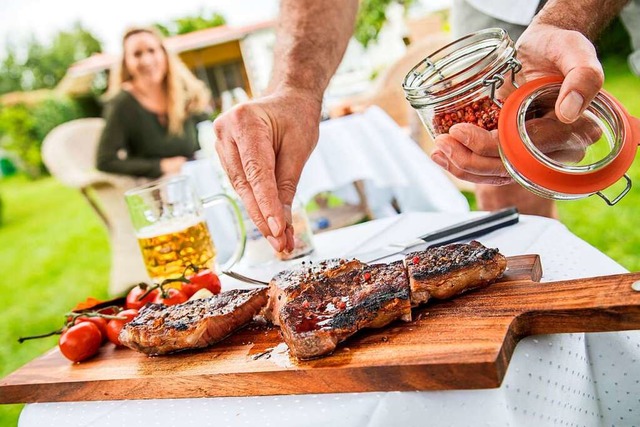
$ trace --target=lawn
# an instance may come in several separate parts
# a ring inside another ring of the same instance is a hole
[[[78,192],[64,187],[51,178],[30,182],[18,177],[0,181],[0,193],[3,199],[4,223],[0,228],[0,271],[6,271],[0,283],[0,324],[4,325],[0,332],[0,378],[56,345],[56,337],[18,344],[17,337],[47,332],[59,328],[63,319],[63,313],[88,296],[106,297],[109,266],[109,250],[106,232],[91,209]],[[640,204],[640,155],[629,173],[636,186],[616,207],[608,207],[601,199],[594,197],[585,200],[560,203],[561,220],[576,234],[631,270],[640,271],[640,233],[638,229]],[[640,79],[631,75],[622,61],[606,63],[606,89],[612,93],[635,115],[640,117]],[[0,426],[16,425],[21,405],[2,405],[0,409]]]

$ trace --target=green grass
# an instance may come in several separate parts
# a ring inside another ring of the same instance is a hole
[[[3,200],[3,224],[0,228],[0,269],[3,273],[0,281],[0,378],[5,376],[57,344],[57,336],[18,344],[17,337],[52,331],[60,327],[64,321],[63,314],[88,296],[105,297],[108,283],[110,256],[106,231],[79,192],[62,186],[51,178],[33,182],[13,178],[0,182],[0,193]],[[0,410],[0,426],[16,425],[21,405],[1,405]]]
[[[596,196],[577,201],[559,202],[560,219],[572,232],[602,251],[631,271],[640,271],[640,215],[640,155],[637,156],[628,174],[634,184],[630,192],[617,204],[613,207],[608,207],[603,200]],[[640,78],[631,74],[624,60],[614,58],[604,63],[605,73],[605,89],[617,98],[627,109],[630,114],[640,118]],[[607,192],[607,196],[612,196]]]
[[[109,248],[106,232],[97,217],[78,192],[64,187],[51,178],[33,182],[17,178],[0,181],[0,194],[3,200],[4,223],[0,228],[0,269],[3,273],[0,283],[0,359],[0,378],[5,376],[57,344],[57,338],[50,338],[18,344],[17,337],[45,332],[59,328],[63,319],[62,314],[89,295],[99,298],[106,297],[109,268]],[[640,160],[638,156],[629,174],[636,185],[616,207],[609,207],[599,198],[560,203],[560,219],[576,234],[632,271],[640,270]],[[633,115],[640,116],[640,80],[629,73],[623,61],[606,63],[607,81],[605,87],[621,101]],[[0,405],[0,426],[16,425],[22,405]]]

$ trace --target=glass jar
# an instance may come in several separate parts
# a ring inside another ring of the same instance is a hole
[[[289,260],[298,258],[309,254],[314,251],[313,233],[306,211],[304,204],[296,197],[293,202],[292,209],[292,223],[294,231],[294,248],[290,253],[284,252],[277,252],[276,255],[279,260]]]
[[[511,81],[515,85],[515,74],[520,70],[521,66],[517,59],[514,43],[504,29],[491,28],[468,35],[449,44],[428,56],[414,67],[405,77],[403,87],[407,100],[418,113],[424,125],[432,137],[448,132],[450,127],[458,123],[471,123],[488,130],[497,129],[502,100],[496,98],[496,90],[504,84],[506,76],[510,75]]]
[[[559,200],[573,200],[597,194],[609,205],[615,205],[631,189],[631,181],[626,173],[633,161],[640,138],[640,129],[634,129],[631,119],[621,104],[605,91],[600,91],[578,120],[571,124],[561,123],[555,115],[555,107],[563,77],[547,77],[528,82],[520,88],[514,79],[521,68],[513,42],[505,30],[494,28],[473,33],[451,43],[435,52],[416,65],[405,77],[403,87],[407,100],[416,111],[432,137],[448,132],[450,127],[458,123],[471,123],[488,130],[498,129],[500,154],[506,169],[518,183],[539,196]],[[505,100],[497,98],[497,91],[505,82],[508,75],[514,89]],[[625,187],[614,197],[608,197],[602,192],[622,179]]]

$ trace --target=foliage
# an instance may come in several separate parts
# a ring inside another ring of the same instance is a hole
[[[226,20],[223,15],[213,12],[207,14],[203,11],[202,11],[194,16],[188,16],[176,19],[167,24],[156,23],[154,25],[163,35],[168,36],[178,35],[223,25],[226,25]]]
[[[416,0],[361,0],[355,26],[354,37],[366,48],[372,42],[376,40],[384,24],[387,20],[386,12],[388,7],[391,3],[396,2],[407,8]]]
[[[65,74],[69,66],[77,61],[88,57],[92,54],[101,51],[101,43],[88,30],[84,29],[80,23],[76,23],[70,30],[57,33],[49,45],[40,42],[32,35],[23,52],[18,50],[15,46],[10,45],[0,67],[0,94],[15,91],[25,91],[43,88],[54,88]]]
[[[49,98],[34,106],[27,106],[23,104],[1,107],[0,112],[0,147],[18,156],[22,162],[22,167],[29,177],[40,177],[46,170],[42,163],[40,151],[42,142],[47,134],[58,125],[82,116],[82,112],[75,100],[62,98]]]

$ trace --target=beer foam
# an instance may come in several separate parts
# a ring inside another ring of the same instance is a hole
[[[141,228],[137,233],[137,238],[151,238],[163,235],[170,234],[182,231],[199,224],[205,222],[204,218],[199,216],[190,216],[188,217],[172,218],[168,220],[164,220],[156,224]]]

